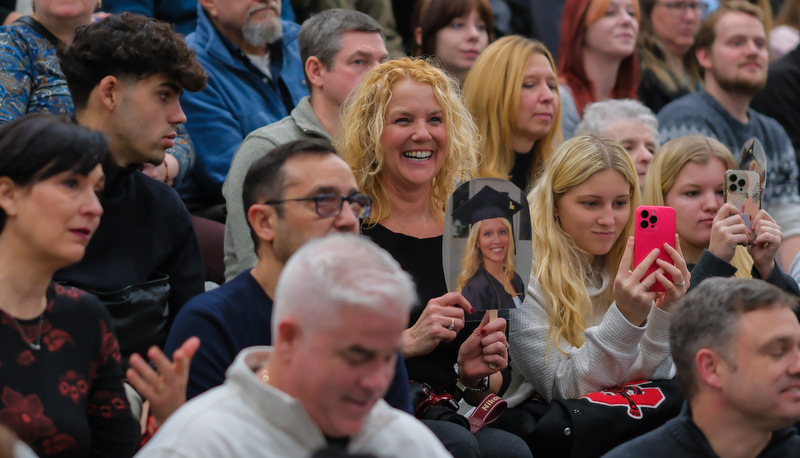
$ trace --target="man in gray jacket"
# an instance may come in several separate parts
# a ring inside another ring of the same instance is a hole
[[[138,455],[145,457],[231,457],[291,457],[360,455],[445,457],[450,456],[431,431],[411,415],[392,408],[382,399],[393,379],[396,360],[415,295],[413,280],[390,255],[368,240],[353,235],[336,234],[308,242],[293,255],[281,273],[277,285],[271,326],[273,346],[252,347],[242,350],[228,371],[225,383],[195,398],[176,412]]]

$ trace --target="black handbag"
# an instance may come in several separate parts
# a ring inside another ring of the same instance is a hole
[[[124,361],[123,366],[127,366],[127,358],[134,352],[144,355],[151,345],[162,346],[165,341],[168,332],[169,310],[168,300],[170,291],[169,278],[167,274],[156,272],[150,281],[130,285],[118,291],[104,292],[84,288],[84,290],[97,296],[105,305],[110,314],[113,327],[120,346],[120,350]]]

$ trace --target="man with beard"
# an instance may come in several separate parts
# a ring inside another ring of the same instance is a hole
[[[704,75],[704,90],[683,97],[665,106],[658,114],[660,137],[664,143],[674,138],[692,134],[700,134],[716,138],[736,154],[750,137],[756,137],[762,142],[767,156],[767,183],[762,192],[762,205],[782,227],[784,238],[778,251],[779,264],[786,272],[800,249],[800,198],[797,187],[798,168],[790,139],[778,122],[751,109],[749,105],[755,94],[764,87],[767,75],[768,52],[767,41],[762,21],[763,13],[758,7],[740,0],[734,0],[723,4],[706,18],[699,31],[695,43],[697,60]]]
[[[287,116],[303,96],[308,95],[297,40],[299,25],[280,20],[281,0],[198,0],[198,28],[187,37],[188,44],[196,50],[198,59],[209,74],[209,80],[205,89],[196,93],[186,93],[180,98],[187,117],[186,127],[195,147],[196,162],[189,176],[177,189],[190,211],[224,222],[224,201],[221,188],[236,150],[247,134],[258,128],[275,122]],[[202,212],[210,207],[219,211]]]
[[[677,380],[687,400],[680,415],[662,426],[611,451],[605,458],[653,457],[800,457],[800,438],[792,425],[800,419],[800,325],[796,317],[797,299],[762,281],[733,278],[711,278],[686,295],[672,311],[670,327],[670,351],[677,369]]]
[[[277,146],[298,139],[320,138],[331,140],[338,126],[340,108],[354,87],[358,85],[369,70],[386,60],[388,55],[382,35],[382,28],[373,18],[361,12],[344,9],[330,9],[321,12],[306,20],[299,31],[298,42],[305,67],[310,96],[303,98],[289,116],[276,123],[257,129],[247,136],[235,155],[223,187],[223,193],[226,199],[227,216],[224,236],[225,266],[225,277],[228,281],[256,264],[256,255],[247,222],[246,209],[242,207],[242,188],[245,176],[252,163]]]

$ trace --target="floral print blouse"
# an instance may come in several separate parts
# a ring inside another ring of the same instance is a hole
[[[41,457],[130,457],[138,446],[139,433],[131,413],[122,383],[119,346],[110,327],[108,313],[96,297],[77,289],[53,284],[48,288],[46,309],[42,317],[20,321],[0,310],[0,423],[11,429]],[[40,349],[34,349],[38,342]]]

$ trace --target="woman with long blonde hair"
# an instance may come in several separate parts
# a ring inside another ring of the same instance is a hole
[[[775,261],[775,256],[780,246],[782,235],[781,229],[768,213],[762,208],[747,228],[740,211],[732,205],[724,202],[725,170],[736,168],[736,163],[731,152],[721,143],[715,139],[698,135],[692,135],[673,139],[662,146],[652,163],[645,182],[644,199],[647,204],[672,206],[676,211],[676,229],[686,253],[685,257],[692,273],[692,287],[696,286],[706,278],[717,276],[764,279],[789,292],[800,295],[797,284],[792,278],[782,272]]]
[[[459,95],[456,83],[442,71],[421,59],[402,58],[385,63],[369,73],[350,97],[344,109],[335,147],[352,168],[360,190],[373,198],[373,208],[368,224],[379,223],[404,232],[416,232],[420,229],[423,234],[441,232],[447,200],[458,182],[466,181],[478,157],[475,126]],[[387,111],[398,89],[395,85],[408,82],[419,86],[429,93],[419,95],[433,95],[427,101],[431,112],[422,121],[433,129],[424,134],[423,145],[430,148],[418,154],[396,148],[388,152],[381,138],[397,126],[414,127],[408,119],[399,113],[389,119]],[[400,191],[413,191],[416,202],[414,219],[397,220],[407,202],[396,195],[394,187],[404,187]],[[397,176],[391,173],[391,180],[386,180],[385,167],[397,170]],[[416,180],[422,185],[418,189],[414,185]]]
[[[633,214],[640,201],[637,175],[628,152],[615,140],[581,135],[562,144],[546,162],[542,176],[528,196],[530,202],[534,261],[526,299],[511,321],[510,338],[514,375],[506,397],[511,405],[525,401],[536,392],[548,401],[559,398],[572,398],[634,380],[668,378],[674,373],[669,355],[668,338],[669,307],[687,291],[690,277],[676,239],[676,248],[663,245],[675,264],[656,259],[659,250],[654,250],[637,266],[633,267]],[[657,282],[664,286],[666,292],[656,293],[649,290]],[[658,267],[650,276],[644,274],[654,261]]]
[[[478,221],[471,229],[467,240],[467,244],[461,264],[462,270],[457,280],[457,290],[461,292],[479,312],[488,308],[501,309],[516,308],[515,301],[524,296],[522,278],[515,272],[514,261],[514,245],[510,223],[505,218],[495,218],[491,220]],[[485,242],[481,240],[492,238],[505,238],[502,255],[498,260],[491,259],[488,248],[482,247]],[[493,286],[498,294],[496,298],[491,295],[487,296],[487,300],[473,300],[483,292],[481,287],[476,285],[476,278],[486,278],[479,284],[489,284]],[[489,271],[493,264],[498,265],[496,269]],[[492,235],[482,235],[487,232]]]
[[[489,309],[510,309],[517,308],[524,297],[524,283],[515,270],[515,245],[511,219],[521,208],[519,203],[490,186],[485,186],[453,213],[453,217],[472,224],[470,229],[461,263],[461,272],[456,282],[457,288],[477,311],[483,311]]]
[[[492,43],[483,51],[466,78],[463,89],[464,98],[476,122],[480,136],[482,160],[472,172],[473,177],[495,177],[509,180],[522,190],[527,190],[540,170],[543,162],[561,140],[561,109],[555,63],[547,48],[540,42],[519,36],[507,36]]]
[[[409,328],[403,333],[402,352],[411,380],[426,383],[437,390],[448,389],[455,395],[474,403],[480,402],[490,391],[498,392],[502,384],[502,371],[508,364],[504,318],[489,321],[487,313],[480,324],[465,321],[465,314],[474,310],[459,292],[447,292],[442,260],[444,214],[447,201],[458,181],[466,181],[477,159],[475,126],[460,97],[457,83],[442,70],[421,59],[402,58],[384,63],[372,69],[356,89],[344,107],[336,143],[337,150],[353,170],[359,189],[373,199],[372,213],[362,226],[362,233],[389,252],[415,280],[419,302],[412,310]],[[482,456],[530,456],[530,451],[520,438],[495,428],[484,428],[473,435]]]

